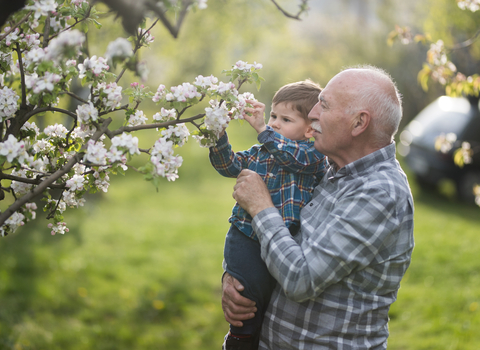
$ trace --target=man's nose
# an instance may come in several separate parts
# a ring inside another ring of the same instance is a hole
[[[318,119],[320,115],[320,102],[317,102],[311,110],[308,115],[308,118],[314,120],[314,119]]]

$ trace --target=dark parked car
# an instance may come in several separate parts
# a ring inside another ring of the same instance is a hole
[[[405,128],[401,133],[398,148],[399,154],[405,157],[406,164],[412,170],[421,186],[430,187],[436,186],[441,179],[450,179],[454,181],[458,197],[463,200],[470,202],[474,202],[473,186],[480,183],[480,114],[478,98],[455,98],[444,96],[437,99],[420,112]],[[462,169],[453,163],[453,152],[465,141],[469,142],[474,153],[471,164],[466,164]],[[453,149],[446,153],[439,152],[435,148],[435,139],[442,134],[455,133],[456,139]]]

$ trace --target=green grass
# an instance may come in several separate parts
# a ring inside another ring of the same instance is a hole
[[[478,349],[480,342],[480,270],[480,261],[478,257],[480,249],[480,208],[467,205],[453,201],[432,193],[419,192],[415,183],[412,183],[415,197],[415,234],[416,246],[413,253],[411,265],[402,283],[397,302],[392,305],[391,313],[389,349]]]
[[[220,283],[223,242],[228,226],[227,220],[234,202],[231,196],[233,180],[220,177],[209,167],[206,150],[198,148],[193,141],[183,152],[185,160],[177,182],[163,182],[158,191],[136,175],[115,178],[107,194],[90,197],[85,208],[72,211],[65,217],[71,231],[63,236],[51,236],[44,220],[38,218],[36,225],[28,225],[0,241],[0,349],[59,349],[66,350],[89,349],[220,349],[222,338],[227,329],[220,304]],[[471,207],[431,194],[422,193],[412,182],[416,206],[415,232],[416,242],[412,263],[403,282],[396,302],[391,309],[389,349],[477,349],[480,342],[480,263],[478,256],[480,249],[480,208]],[[233,134],[235,149],[243,149],[253,142],[251,136],[244,138],[242,134],[249,127],[243,126],[237,136]]]

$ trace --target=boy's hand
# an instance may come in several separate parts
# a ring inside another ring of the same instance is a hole
[[[256,130],[258,134],[259,134],[266,129],[266,126],[264,117],[265,105],[261,102],[250,100],[246,100],[247,103],[251,104],[254,108],[247,107],[243,110],[245,111],[243,115],[245,120]],[[246,114],[250,113],[251,115]]]

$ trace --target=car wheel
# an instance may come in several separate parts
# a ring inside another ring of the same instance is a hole
[[[473,188],[476,184],[480,186],[480,171],[473,171],[473,170],[466,173],[458,180],[456,184],[457,192],[458,197],[463,201],[473,204],[475,201],[475,196],[473,192]]]

